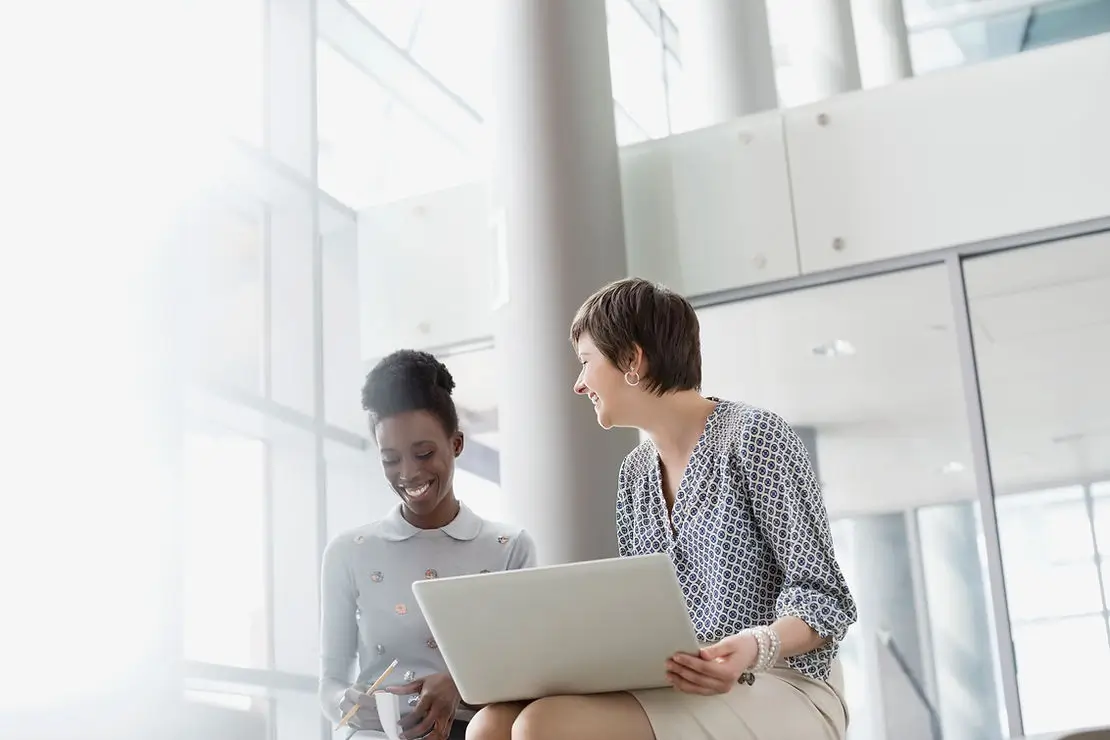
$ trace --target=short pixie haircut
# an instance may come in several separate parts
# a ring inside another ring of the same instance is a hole
[[[634,348],[639,345],[647,362],[647,371],[642,380],[645,389],[660,396],[681,390],[700,390],[702,378],[699,322],[693,306],[682,296],[658,284],[639,278],[627,278],[606,285],[587,299],[578,310],[571,325],[570,338],[575,347],[584,333],[589,336],[602,354],[619,369],[626,370],[634,355]]]

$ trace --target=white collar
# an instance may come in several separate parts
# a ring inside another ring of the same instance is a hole
[[[461,501],[459,511],[454,519],[439,530],[456,540],[467,541],[475,539],[482,529],[483,520]],[[402,515],[403,504],[397,504],[384,519],[380,521],[379,529],[381,536],[388,541],[404,541],[423,531],[433,531],[420,529],[409,522]]]

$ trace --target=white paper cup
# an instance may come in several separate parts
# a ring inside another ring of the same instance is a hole
[[[383,691],[379,691],[374,694],[378,714],[384,733],[389,740],[400,740],[400,731],[398,725],[400,718],[400,699],[398,695]]]

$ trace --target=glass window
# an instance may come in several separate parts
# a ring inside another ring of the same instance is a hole
[[[181,85],[180,93],[195,104],[190,113],[201,126],[211,125],[213,130],[261,148],[263,141],[265,0],[190,0],[187,12],[176,14],[175,21],[180,24],[173,39],[164,39],[163,51],[181,66],[172,71],[181,76],[171,82]],[[204,54],[194,53],[202,47]],[[167,84],[164,79],[155,84]]]
[[[487,519],[504,522],[508,520],[506,506],[502,496],[502,491],[498,483],[466,470],[461,465],[456,468],[455,479],[455,488],[458,498],[463,501],[476,513],[480,516]]]
[[[215,200],[189,211],[181,231],[183,253],[189,254],[191,273],[185,287],[193,310],[187,316],[189,351],[182,354],[189,359],[194,376],[203,382],[261,394],[263,380],[264,312],[263,262],[264,244],[263,215],[261,209],[253,204]]]
[[[445,355],[439,358],[450,371],[456,383],[456,387],[453,396],[460,415],[460,422],[468,438],[496,431],[497,423],[498,386],[496,375],[494,348]]]
[[[666,90],[664,80],[662,41],[642,17],[627,0],[609,0],[607,4],[609,36],[610,64],[614,97],[632,120],[652,138],[669,134]]]
[[[916,1],[920,8],[912,12],[908,3],[905,11],[910,31],[909,40],[914,69],[919,74],[957,65],[980,62],[1110,31],[1110,3],[1105,0],[1048,0],[1009,10],[1002,5],[1000,10],[983,15],[977,12],[977,2],[931,4]],[[915,31],[915,26],[928,25]],[[961,18],[965,13],[973,18]]]
[[[356,207],[364,203],[385,174],[379,162],[381,141],[387,135],[386,116],[387,107],[395,103],[387,91],[326,43],[317,43],[317,94],[319,151],[318,175],[321,188],[343,202]]]
[[[672,135],[693,130],[698,127],[695,117],[692,112],[692,106],[685,71],[678,57],[672,51],[668,50],[665,56],[664,65],[669,130]]]
[[[1110,647],[1096,561],[1095,536],[1101,521],[1090,519],[1084,484],[1105,475],[1104,461],[1110,458],[1110,440],[1103,431],[1110,414],[1110,395],[1104,379],[1110,342],[1110,235],[1100,234],[967,259],[964,268],[996,499],[997,519],[1026,734],[1039,734],[1110,722],[1110,706],[1092,690],[1091,676],[1103,675],[1110,667]],[[1084,670],[1060,671],[1060,655],[1082,655]]]
[[[1110,605],[1110,482],[1095,483],[1091,488],[1093,515],[1103,583],[1104,595],[1104,606]]]
[[[278,207],[269,208],[269,265],[269,381],[271,398],[278,403],[309,415],[316,414],[316,388],[321,379],[316,376],[316,357],[315,288],[311,277],[314,272],[314,247],[319,237],[317,219],[317,201],[306,193],[301,193]]]
[[[268,740],[272,700],[261,695],[230,693],[196,689],[186,689],[184,693],[185,705],[181,717],[181,737],[232,738],[239,740]]]
[[[845,692],[848,697],[866,695],[870,688],[867,681],[867,663],[866,646],[859,630],[850,630],[840,648],[839,658],[844,672]],[[839,563],[850,586],[860,581],[860,572],[854,540],[853,522],[847,518],[831,521],[831,530]],[[851,726],[849,730],[849,740],[875,737],[876,719],[873,710],[874,704],[870,702],[859,702],[852,707]]]
[[[480,162],[447,132],[411,108],[327,44],[317,44],[319,155],[319,182],[324,190],[349,206],[357,208],[442,189],[478,178]]]
[[[392,81],[360,68],[324,42],[317,48],[319,181],[323,190],[356,209],[477,181],[484,176],[483,143],[432,118],[417,104],[408,104],[391,89]],[[492,0],[425,0],[420,3],[393,3],[382,0],[359,0],[352,5],[441,86],[479,117],[488,114],[491,102]],[[672,59],[673,69],[664,70],[664,42],[628,0],[611,0],[607,3],[611,75],[615,101],[618,142],[623,145],[670,133],[666,72],[678,72],[677,59]],[[664,26],[674,32],[672,22]]]
[[[1045,621],[1014,626],[1013,635],[1024,721],[1027,733],[1039,733],[1041,728],[1065,724],[1072,727],[1104,726],[1107,721],[1105,682],[1091,678],[1110,674],[1110,653],[1106,649],[1107,634],[1105,618],[1101,614],[1057,620]],[[1060,666],[1061,655],[1082,657],[1075,671],[1076,679],[1062,678]]]
[[[267,667],[267,646],[265,600],[265,513],[264,446],[260,440],[211,431],[186,435],[183,459],[184,481],[184,657],[189,660],[244,667]]]
[[[1102,607],[1084,489],[1079,486],[1065,489],[999,497],[996,505],[998,525],[1010,611],[1014,623],[1098,612]]]
[[[242,691],[251,693],[229,693],[204,689],[185,689],[185,711],[182,716],[182,737],[211,738],[243,740],[319,740],[327,729],[314,693],[310,692],[266,689],[245,686]]]
[[[460,417],[460,424],[466,436],[466,445],[456,467],[456,493],[481,516],[505,522],[507,516],[506,504],[499,483],[499,443],[497,409],[498,389],[494,364],[494,348],[449,354],[441,359],[451,372],[456,383],[454,398]]]
[[[617,146],[626,146],[648,140],[652,137],[632,119],[619,103],[614,103],[614,116]]]
[[[945,269],[933,267],[818,287],[700,310],[705,392],[769,409],[789,421],[811,450],[834,528],[836,552],[858,606],[859,618],[844,644],[843,661],[854,740],[903,736],[893,722],[912,716],[924,733],[935,716],[947,737],[999,737],[1001,732],[995,664],[989,647],[994,640],[978,545],[980,534],[956,342],[953,336],[949,286]],[[951,507],[947,517],[923,527],[915,545],[915,512],[922,507]]]
[[[428,70],[439,81],[481,115],[487,115],[490,105],[493,39],[492,0],[468,0],[462,3],[455,0],[424,0],[424,7],[413,35],[412,52],[414,59]]]
[[[316,454],[314,434],[273,421],[268,432],[269,462],[269,481],[271,489],[270,519],[272,524],[273,594],[273,640],[275,669],[291,673],[314,675],[318,669],[319,626],[318,589],[320,559],[326,539],[326,522],[320,522],[321,506]]]
[[[365,438],[368,432],[366,415],[361,406],[361,390],[366,372],[361,357],[360,337],[361,327],[359,292],[359,237],[357,225],[352,223],[323,234],[321,240],[323,306],[324,394],[325,417],[328,424]]]
[[[374,446],[370,450],[356,449],[348,445],[328,440],[325,444],[325,458],[327,469],[327,501],[328,535],[329,540],[344,532],[381,518],[399,500],[386,483]]]
[[[274,740],[315,740],[319,738],[334,738],[331,727],[327,724],[322,716],[316,694],[303,692],[281,691],[276,693],[276,705],[274,713]]]
[[[921,507],[917,512],[917,519],[923,593],[927,603],[925,647],[931,653],[936,678],[935,689],[940,708],[941,737],[964,737],[1000,738],[1005,715],[999,687],[996,632],[989,611],[989,593],[980,509],[978,502],[967,501]],[[995,687],[995,695],[984,710],[980,698],[988,687]],[[977,732],[968,734],[958,731],[967,727],[977,728]]]
[[[909,33],[908,41],[912,63],[915,75],[921,75],[929,72],[963,65],[968,61],[967,54],[954,37],[951,31],[945,28],[933,28]]]
[[[409,49],[419,19],[427,4],[427,0],[421,1],[398,2],[394,0],[349,0],[350,5],[362,15],[377,29],[389,38],[394,44],[403,49]]]
[[[1110,557],[1110,481],[1092,484],[1091,490],[1098,549],[1104,558]]]

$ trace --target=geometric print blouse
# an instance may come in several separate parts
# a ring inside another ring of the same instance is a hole
[[[839,643],[857,616],[856,606],[835,557],[826,508],[804,443],[780,416],[754,406],[710,398],[718,404],[711,413],[679,485],[670,517],[666,510],[657,448],[647,439],[626,457],[619,472],[616,519],[620,556],[667,553],[673,564],[699,641],[713,643],[749,627],[768,624],[788,615],[803,620],[829,642],[813,652],[785,659],[791,668],[815,680],[827,680]]]

